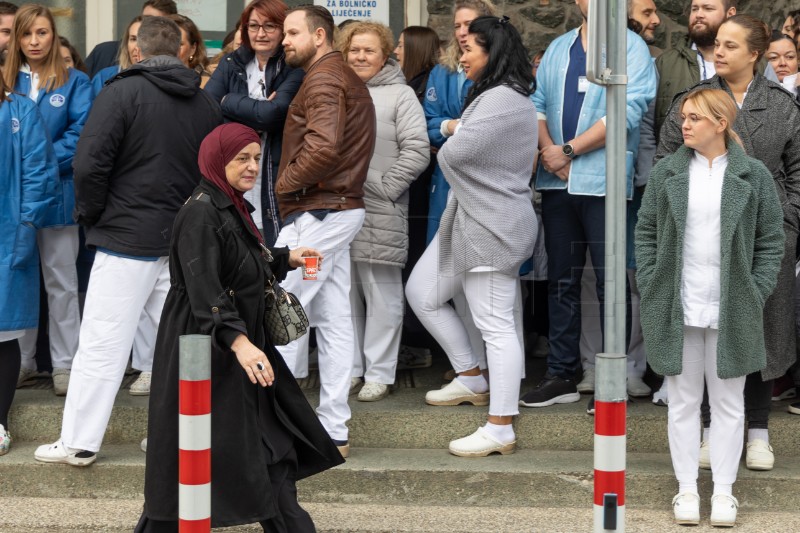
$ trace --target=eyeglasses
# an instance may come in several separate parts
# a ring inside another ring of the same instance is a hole
[[[280,26],[269,22],[262,25],[254,22],[249,22],[247,26],[248,31],[253,34],[258,34],[259,30],[263,30],[266,34],[272,34],[279,30]]]

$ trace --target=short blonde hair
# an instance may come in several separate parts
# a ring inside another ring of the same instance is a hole
[[[353,36],[361,34],[372,33],[378,36],[382,52],[387,60],[391,55],[395,47],[393,32],[389,27],[381,23],[370,21],[358,21],[349,24],[337,32],[335,49],[336,47],[343,55],[346,62],[347,55]]]
[[[727,122],[726,127],[724,132],[726,143],[731,140],[743,147],[743,143],[738,135],[733,129],[733,124],[736,118],[738,112],[738,108],[732,97],[726,91],[719,89],[702,88],[688,93],[684,98],[681,104],[681,112],[686,102],[692,102],[703,116],[707,118],[715,125],[720,125],[722,118]]]

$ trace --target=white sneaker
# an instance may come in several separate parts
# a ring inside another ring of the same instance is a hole
[[[71,369],[55,368],[52,373],[54,392],[56,396],[65,396],[68,391]]]
[[[653,390],[643,381],[641,377],[635,376],[627,376],[627,391],[629,396],[634,397],[646,397],[650,395]]]
[[[60,439],[52,444],[39,446],[35,452],[34,456],[36,460],[46,463],[62,463],[77,466],[87,466],[92,464],[96,459],[96,453],[84,450],[73,449],[65,446]]]
[[[371,402],[378,401],[386,397],[389,393],[389,386],[384,384],[373,382],[366,382],[361,389],[357,397],[358,401],[367,402]]]
[[[48,376],[50,374],[44,373],[40,373],[35,369],[30,369],[22,367],[19,372],[17,384],[17,388],[34,383],[37,378]]]
[[[352,395],[358,393],[362,387],[363,387],[364,383],[360,377],[351,377],[351,380],[349,390],[349,395]]]
[[[8,453],[11,445],[12,439],[10,434],[2,424],[0,424],[0,456],[4,455]]]
[[[137,379],[131,386],[129,392],[131,395],[138,396],[145,396],[149,395],[150,391],[152,372],[148,372],[142,371]]]
[[[499,453],[505,456],[515,452],[516,441],[505,443],[501,442],[496,439],[481,427],[474,433],[466,437],[449,442],[449,452],[454,455],[462,457],[485,457],[493,453]]]
[[[653,394],[652,403],[659,406],[668,406],[668,392],[667,385],[665,380],[660,389]]]
[[[588,368],[584,370],[583,377],[580,383],[577,384],[577,391],[581,393],[590,393],[594,392],[595,388],[595,368]]]
[[[734,527],[737,514],[738,502],[736,498],[729,495],[718,494],[711,497],[711,501],[712,507],[710,519],[711,525],[715,527]]]
[[[710,455],[710,443],[707,441],[702,441],[700,446],[699,459],[699,468],[706,470],[711,470]]]
[[[140,446],[141,450],[146,453],[147,449],[147,444],[148,438],[146,437],[141,441]]]
[[[749,470],[768,471],[773,469],[774,465],[774,457],[773,448],[765,441],[761,439],[756,439],[747,443],[746,450],[746,465]]]
[[[489,393],[475,393],[457,379],[453,379],[450,383],[438,390],[433,390],[426,393],[425,400],[429,405],[442,406],[455,406],[464,403],[468,403],[477,406],[485,406],[489,404]]]
[[[675,522],[680,525],[698,525],[700,521],[699,503],[700,499],[698,493],[688,492],[683,492],[675,496],[672,500]]]

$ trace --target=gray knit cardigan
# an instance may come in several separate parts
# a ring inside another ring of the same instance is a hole
[[[538,227],[532,204],[531,177],[538,141],[538,128],[536,108],[529,98],[506,86],[499,86],[486,91],[476,98],[463,113],[460,128],[439,151],[438,162],[452,191],[452,195],[442,215],[439,231],[439,260],[442,274],[455,275],[480,267],[515,276],[523,262],[531,256]]]

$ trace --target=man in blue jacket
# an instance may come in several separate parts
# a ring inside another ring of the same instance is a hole
[[[580,281],[588,247],[598,280],[596,288],[602,316],[605,253],[604,248],[606,171],[605,162],[606,107],[605,88],[587,82],[586,73],[587,23],[588,0],[575,0],[585,20],[581,26],[556,39],[548,48],[537,72],[537,90],[531,97],[538,111],[540,160],[535,185],[542,194],[542,212],[548,258],[550,342],[547,373],[542,381],[519,402],[523,406],[538,407],[580,400],[575,381],[580,366],[579,343],[581,325],[580,306]],[[634,164],[639,143],[639,126],[650,102],[655,97],[656,75],[647,45],[637,34],[627,30],[627,147],[626,158],[628,199],[632,199]]]

